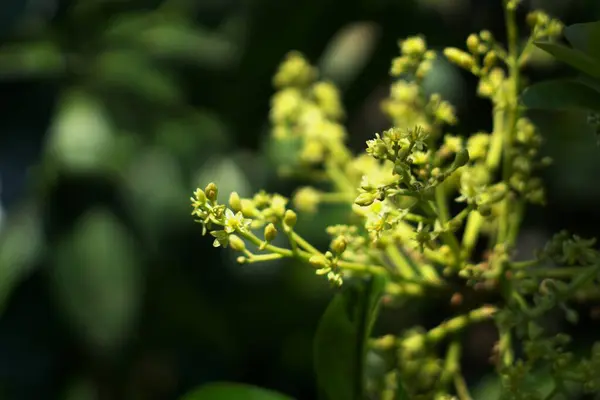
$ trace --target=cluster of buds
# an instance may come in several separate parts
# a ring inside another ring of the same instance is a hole
[[[600,262],[600,253],[594,247],[596,243],[596,238],[584,239],[577,235],[573,235],[568,232],[563,230],[553,236],[551,240],[546,245],[543,250],[538,253],[538,257],[542,260],[547,259],[559,265],[591,265]]]
[[[468,52],[454,47],[449,47],[444,50],[444,54],[449,61],[458,66],[469,71],[476,76],[483,77],[489,75],[492,70],[497,64],[498,59],[506,57],[506,53],[504,49],[498,45],[490,31],[484,30],[477,34],[472,34],[467,38],[466,45]]]
[[[376,200],[382,200],[388,197],[425,195],[452,175],[455,171],[469,162],[469,154],[467,149],[460,149],[455,155],[451,164],[444,166],[441,159],[428,149],[426,142],[428,137],[426,132],[419,127],[405,130],[395,128],[389,129],[381,135],[377,134],[375,139],[367,141],[367,153],[377,160],[390,162],[393,166],[392,175],[396,177],[396,181],[389,185],[373,186],[368,179],[363,179],[360,189],[360,193],[355,202],[358,206],[368,206]]]
[[[531,41],[542,40],[551,40],[560,36],[564,28],[564,24],[559,20],[551,17],[546,13],[538,10],[529,13],[526,19],[531,31]]]
[[[278,90],[272,99],[270,118],[274,139],[282,141],[300,141],[300,148],[297,162],[303,165],[316,165],[331,157],[344,159],[348,157],[347,149],[343,145],[346,135],[345,128],[339,123],[344,114],[338,90],[332,83],[325,81],[317,81],[318,73],[299,52],[290,52],[277,71],[274,80],[274,85]]]
[[[515,138],[513,149],[512,175],[509,181],[512,189],[523,196],[528,201],[535,204],[544,204],[545,198],[545,192],[540,178],[536,177],[534,173],[550,165],[552,161],[549,157],[539,158],[539,149],[542,143],[542,138],[535,126],[526,118],[521,118],[517,121]]]
[[[432,68],[432,64],[436,57],[435,52],[427,49],[426,41],[421,37],[415,36],[399,42],[401,55],[393,60],[390,72],[391,76],[398,79],[391,85],[390,97],[382,103],[383,110],[391,119],[395,127],[407,127],[420,126],[437,136],[440,129],[444,124],[454,125],[457,121],[454,108],[450,103],[441,98],[440,94],[432,94],[427,96],[422,86],[422,80]]]

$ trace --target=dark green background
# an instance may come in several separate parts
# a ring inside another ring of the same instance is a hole
[[[271,77],[287,50],[300,50],[317,63],[341,30],[354,27],[355,38],[341,50],[335,62],[346,67],[349,79],[332,70],[330,78],[342,82],[352,148],[362,150],[364,141],[387,124],[376,107],[389,85],[388,69],[400,38],[423,32],[432,48],[462,47],[467,34],[486,28],[502,39],[503,25],[500,1],[320,0],[198,0],[79,0],[63,1],[3,0],[0,6],[0,170],[3,215],[0,230],[0,399],[173,399],[199,384],[217,380],[236,380],[276,389],[302,400],[316,398],[310,351],[317,321],[331,295],[327,285],[302,266],[287,263],[237,266],[229,252],[214,249],[191,219],[188,198],[195,187],[215,178],[225,191],[236,189],[247,195],[261,188],[289,195],[297,183],[277,178],[277,151],[267,147]],[[598,235],[600,188],[600,149],[581,115],[536,113],[530,116],[541,125],[546,141],[544,152],[557,160],[545,175],[549,193],[548,208],[530,210],[521,242],[523,253],[530,252],[555,231],[566,227],[584,235]],[[456,102],[461,122],[453,131],[461,134],[490,129],[490,106],[475,96],[475,79],[446,65],[440,65],[429,85]],[[600,3],[593,1],[525,1],[562,18],[567,24],[600,19]],[[484,381],[480,372],[487,358],[489,330],[472,333],[483,340],[468,348],[466,373],[474,386]],[[431,323],[445,316],[446,307],[426,303],[408,315],[389,317],[388,327],[400,329],[407,323]],[[301,229],[317,244],[324,244],[323,228],[341,213],[327,208],[318,216],[301,217]],[[168,26],[168,30],[139,45],[142,30],[134,23],[149,12],[155,18],[145,27]],[[560,65],[550,64],[527,71],[532,81],[573,73]],[[107,51],[118,51],[119,57],[104,65],[96,60]],[[131,21],[129,28],[105,38],[118,21]],[[580,333],[599,329],[584,313]],[[34,42],[53,43],[58,51],[40,53]],[[70,113],[69,127],[55,128],[65,110]],[[100,115],[93,104],[99,104],[107,110]],[[356,26],[368,21],[366,32]],[[434,317],[422,318],[421,309]]]

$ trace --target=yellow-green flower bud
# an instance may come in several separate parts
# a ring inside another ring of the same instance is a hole
[[[211,202],[215,202],[217,199],[218,193],[218,189],[215,183],[211,182],[206,187],[204,191],[206,196]]]
[[[259,213],[252,200],[248,199],[241,199],[241,211],[244,217],[248,218],[252,218],[257,216],[258,214]]]
[[[489,69],[494,66],[498,58],[497,53],[494,51],[489,51],[485,56],[483,62],[484,68]]]
[[[479,35],[482,40],[488,42],[493,40],[493,37],[490,31],[486,30],[482,30]]]
[[[475,66],[475,62],[473,57],[469,54],[457,48],[451,47],[444,49],[444,55],[447,57],[449,61],[463,68],[470,70]]]
[[[335,85],[330,82],[319,82],[314,84],[312,88],[313,94],[317,103],[323,112],[328,116],[337,119],[343,115],[343,110],[338,89]]]
[[[476,34],[471,34],[467,39],[466,43],[467,47],[471,53],[477,53],[480,44],[480,40]]]
[[[207,203],[206,202],[206,196],[203,190],[199,188],[197,188],[194,193],[194,196],[197,202],[201,204]]]
[[[238,212],[242,210],[242,205],[240,197],[238,193],[236,192],[232,192],[229,197],[229,203],[230,207],[234,212]]]
[[[329,260],[325,257],[322,255],[314,255],[310,257],[309,262],[312,266],[319,268],[325,267],[329,266]]]
[[[492,214],[492,210],[491,206],[487,205],[482,205],[478,207],[477,210],[483,217],[488,217]]]
[[[270,223],[265,227],[264,232],[264,238],[266,242],[272,242],[276,237],[278,232],[276,228],[273,223]]]
[[[287,209],[289,210],[286,210],[283,219],[283,225],[289,229],[293,229],[296,224],[297,220],[297,214],[292,210]]]
[[[238,251],[244,251],[246,247],[244,242],[241,238],[236,235],[232,234],[233,235],[229,235],[229,245],[233,250]]]
[[[418,36],[410,37],[401,42],[401,51],[403,55],[412,56],[418,56],[423,54],[426,50],[426,44],[423,38]]]
[[[343,236],[339,236],[333,240],[330,246],[333,251],[334,252],[339,255],[343,253],[346,249],[347,245],[347,239]]]
[[[455,168],[459,168],[467,164],[470,160],[469,153],[467,149],[463,148],[457,153],[453,162],[453,167]]]
[[[315,68],[309,64],[302,54],[296,51],[289,52],[284,61],[280,66],[273,80],[274,86],[279,88],[287,86],[304,86],[312,82],[316,78],[317,72]]]
[[[304,187],[299,189],[296,193],[294,197],[294,204],[296,208],[302,211],[309,212],[315,212],[320,201],[320,192],[315,189],[311,187]]]
[[[360,194],[359,194],[354,203],[360,206],[365,207],[370,205],[374,202],[377,197],[377,193],[365,192]]]

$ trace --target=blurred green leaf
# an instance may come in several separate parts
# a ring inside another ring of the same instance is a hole
[[[24,203],[9,215],[0,232],[0,310],[4,308],[5,304],[13,289],[24,277],[28,275],[45,250],[45,242],[43,234],[42,217],[36,205],[32,203]]]
[[[210,181],[216,183],[219,189],[218,197],[220,202],[227,202],[229,195],[233,191],[237,191],[241,197],[248,197],[252,195],[252,188],[248,180],[248,178],[236,162],[231,158],[224,158],[220,157],[209,160],[199,173],[195,183],[196,187],[204,188]]]
[[[181,118],[163,119],[158,123],[155,133],[155,144],[168,150],[188,167],[191,168],[197,167],[205,161],[206,157],[224,151],[229,143],[229,137],[227,127],[218,115],[207,111],[200,111]]]
[[[499,376],[495,375],[487,375],[482,378],[478,383],[471,391],[474,399],[498,400],[500,397],[502,389],[500,380]]]
[[[113,149],[114,132],[110,119],[101,103],[88,93],[77,90],[71,90],[64,93],[52,122],[47,150],[51,158],[55,159],[61,167],[71,171],[82,172],[93,172],[105,169],[110,166]]]
[[[130,48],[160,59],[168,61],[183,62],[215,68],[224,68],[232,66],[237,60],[240,52],[234,44],[224,36],[216,32],[207,31],[181,18],[166,20],[164,15],[155,13],[139,13],[135,14],[129,14],[116,18],[109,26],[103,35],[108,44],[115,48]]]
[[[143,55],[133,51],[121,50],[117,51],[113,50],[105,52],[98,56],[92,70],[91,79],[95,87],[104,90],[113,90],[135,96],[138,101],[143,101],[170,106],[181,104],[182,98],[177,83],[172,77]]]
[[[53,251],[51,284],[57,302],[72,325],[92,350],[104,356],[117,349],[127,339],[136,321],[139,308],[143,277],[141,273],[138,255],[132,238],[127,230],[112,213],[104,209],[93,209],[79,219],[70,234],[62,239]]]
[[[564,29],[564,34],[573,47],[589,55],[598,60],[600,60],[600,21],[574,24],[569,26]]]
[[[51,42],[44,41],[40,42],[17,44],[11,44],[0,47],[0,78],[6,79],[25,78],[50,77],[56,76],[64,72],[65,64],[64,58],[59,48]]]
[[[581,51],[564,46],[559,44],[547,42],[535,42],[536,46],[553,55],[557,59],[565,63],[566,63],[580,71],[596,78],[600,78],[600,60],[596,60]]]
[[[266,151],[272,163],[278,168],[288,168],[293,169],[297,167],[299,162],[299,156],[303,143],[301,138],[295,137],[290,138],[269,140],[265,143]]]
[[[61,398],[64,400],[98,400],[98,391],[94,384],[89,380],[81,378],[77,378],[72,381],[67,388],[64,394]]]
[[[136,35],[136,39],[143,50],[148,52],[153,56],[168,60],[189,62],[214,68],[224,68],[232,66],[235,62],[240,52],[233,43],[216,33],[206,31],[194,26],[179,23],[171,24],[154,25]]]
[[[267,400],[292,400],[292,398],[274,391],[240,383],[227,383],[214,383],[206,385],[190,392],[182,397],[181,400]]]
[[[331,40],[320,59],[319,68],[324,78],[332,80],[341,86],[345,86],[352,82],[365,66],[372,54],[380,34],[379,27],[375,23],[367,21],[353,22],[339,30]]]
[[[151,245],[158,245],[161,233],[168,227],[179,223],[189,217],[190,207],[186,199],[190,197],[181,170],[175,158],[161,148],[157,147],[140,151],[124,175],[124,184],[122,188],[128,207],[140,230]]]
[[[340,293],[336,294],[320,320],[317,330],[314,345],[314,359],[318,385],[328,400],[359,400],[363,398],[365,373],[364,368],[366,353],[366,343],[377,315],[377,311],[386,281],[383,277],[376,275],[368,278],[352,280],[345,282]]]
[[[600,93],[581,82],[570,80],[557,80],[538,83],[527,88],[522,95],[522,101],[528,108],[537,109],[546,109],[563,110],[576,109],[595,110],[600,111]]]

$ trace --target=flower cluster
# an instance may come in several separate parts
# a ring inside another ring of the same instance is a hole
[[[299,52],[290,52],[274,77],[274,83],[278,91],[273,97],[270,118],[273,128],[273,136],[278,140],[300,140],[301,148],[298,156],[300,164],[312,165],[321,163],[327,158],[344,158],[348,155],[343,143],[346,136],[346,130],[340,122],[344,115],[338,90],[332,83],[325,81],[317,81],[317,71]]]
[[[395,127],[408,127],[419,126],[437,138],[443,124],[454,125],[457,121],[455,111],[451,104],[443,100],[439,94],[427,95],[422,85],[424,79],[432,68],[436,53],[432,50],[428,50],[425,40],[419,36],[406,38],[398,43],[402,54],[393,60],[390,72],[391,76],[398,79],[391,86],[389,98],[384,101],[382,105],[383,110],[390,118]]]
[[[600,290],[600,252],[594,248],[595,241],[560,232],[531,260],[515,261],[515,245],[526,206],[544,204],[544,188],[536,173],[551,162],[540,155],[541,136],[518,103],[523,84],[522,70],[536,39],[556,39],[563,25],[540,11],[529,14],[530,37],[524,48],[517,42],[515,14],[518,0],[505,1],[509,39],[506,48],[487,30],[468,36],[465,50],[449,47],[442,52],[448,60],[479,78],[478,93],[493,105],[492,132],[477,131],[472,134],[444,134],[444,128],[458,122],[453,107],[438,94],[426,94],[422,84],[437,55],[419,35],[399,42],[400,56],[392,60],[390,96],[381,104],[392,125],[366,142],[366,152],[354,156],[347,146],[340,93],[332,83],[318,80],[318,71],[298,52],[289,53],[275,75],[271,114],[273,140],[290,141],[299,145],[294,168],[319,184],[299,188],[291,199],[262,191],[251,198],[241,198],[234,191],[226,205],[217,203],[217,186],[211,183],[192,196],[193,215],[214,238],[214,244],[242,253],[237,260],[244,264],[292,257],[305,263],[337,287],[354,278],[369,275],[385,279],[384,305],[396,306],[433,292],[457,305],[469,292],[495,292],[497,303],[474,306],[431,329],[417,328],[372,340],[370,348],[389,361],[385,369],[371,375],[367,387],[379,396],[388,396],[402,386],[414,399],[450,399],[453,392],[464,398],[467,388],[460,371],[461,349],[457,335],[471,324],[494,319],[500,336],[492,358],[502,379],[504,399],[543,399],[536,388],[531,388],[527,378],[542,365],[550,366],[549,373],[555,385],[554,393],[568,397],[573,383],[590,393],[600,391],[600,350],[595,346],[590,357],[577,357],[569,351],[567,335],[547,335],[541,318],[551,310],[560,309],[568,322],[576,323],[579,317],[570,303],[582,293]],[[316,213],[322,203],[347,203],[350,216],[342,223],[326,228],[331,240],[327,249],[317,249],[295,230],[298,213]],[[523,356],[517,357],[515,338],[522,342]]]

